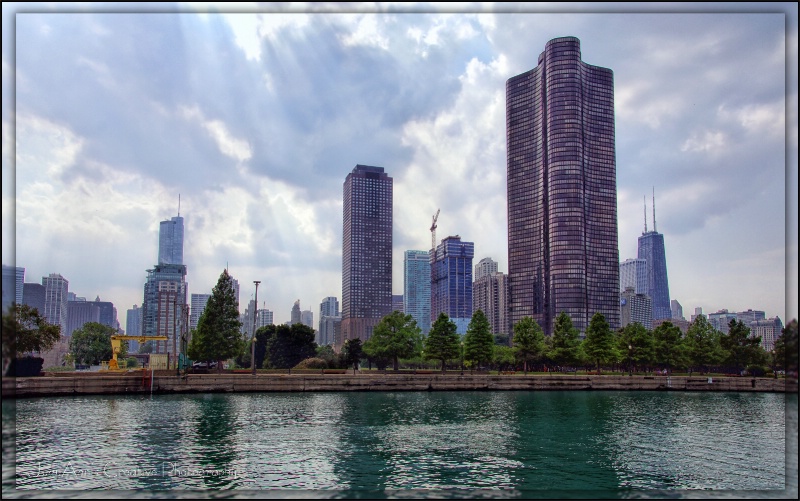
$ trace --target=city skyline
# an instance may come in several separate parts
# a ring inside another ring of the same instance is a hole
[[[341,295],[341,181],[355,164],[382,165],[394,179],[393,294],[402,294],[403,251],[430,247],[430,218],[440,206],[438,237],[458,234],[475,243],[475,261],[489,256],[507,271],[505,175],[504,80],[532,68],[547,40],[570,35],[581,39],[584,61],[615,71],[619,261],[635,258],[641,226],[641,198],[654,187],[659,201],[658,228],[666,240],[670,295],[691,311],[762,309],[787,321],[796,317],[796,62],[784,79],[784,63],[796,60],[796,6],[785,24],[782,14],[626,14],[618,11],[604,14],[307,14],[263,16],[191,14],[188,5],[180,16],[30,14],[16,16],[16,57],[12,29],[4,30],[4,67],[3,93],[4,131],[13,130],[17,148],[3,147],[3,264],[26,268],[26,281],[35,282],[53,272],[63,275],[77,294],[112,301],[121,313],[142,302],[141,291],[158,246],[158,223],[175,215],[178,194],[186,227],[184,257],[190,293],[209,293],[225,267],[246,286],[239,301],[252,300],[252,279],[262,280],[258,298],[284,323],[294,298],[315,305],[324,297]],[[737,9],[763,12],[777,5],[741,4]],[[4,18],[13,21],[18,6],[4,4]],[[199,87],[189,80],[189,67],[204,79]],[[140,48],[130,42],[135,35],[150,40]],[[164,62],[184,70],[167,72]],[[211,58],[200,48],[211,43]],[[790,188],[788,207],[781,195]]]

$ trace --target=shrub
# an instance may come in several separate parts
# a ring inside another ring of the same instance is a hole
[[[294,369],[324,369],[328,368],[327,362],[321,358],[311,357],[303,360],[294,367]]]
[[[769,369],[759,365],[748,365],[745,370],[745,374],[755,377],[762,377],[766,374]]]

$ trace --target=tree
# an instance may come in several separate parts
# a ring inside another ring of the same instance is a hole
[[[515,354],[523,363],[524,372],[527,373],[528,365],[528,361],[535,359],[542,355],[544,350],[544,335],[540,325],[530,317],[525,316],[516,323],[513,327],[513,347]]]
[[[555,364],[563,366],[576,366],[580,361],[580,346],[579,331],[573,327],[571,319],[563,310],[557,317],[555,321],[551,344],[549,349],[547,355]]]
[[[460,337],[457,332],[457,326],[449,317],[446,313],[442,312],[433,324],[429,333],[425,341],[424,354],[425,358],[441,361],[442,372],[444,373],[446,369],[446,362],[459,356],[461,347],[460,344]]]
[[[317,347],[316,352],[316,357],[320,358],[326,361],[328,368],[333,368],[331,369],[346,367],[346,365],[343,365],[340,356],[338,356],[331,345],[323,345]],[[256,348],[258,352],[258,344]],[[258,355],[256,357],[258,360]]]
[[[383,318],[374,328],[372,336],[363,345],[363,352],[374,359],[387,358],[393,361],[393,366],[395,371],[399,370],[399,359],[414,357],[419,353],[422,341],[421,329],[417,325],[412,316],[404,314],[398,311],[394,311]]]
[[[619,354],[614,344],[614,337],[605,318],[601,313],[597,312],[593,316],[587,329],[586,333],[586,337],[582,345],[584,352],[589,360],[594,363],[599,373],[601,365],[615,362],[618,358]]]
[[[113,354],[111,340],[111,336],[116,334],[116,330],[112,327],[95,322],[88,322],[79,329],[72,333],[69,345],[75,360],[78,364],[98,365],[103,361],[108,361],[112,359]],[[123,342],[121,346],[120,353],[118,353],[118,359],[124,359],[127,353],[127,343]]]
[[[259,348],[260,336],[264,338],[264,359],[271,368],[282,369],[290,369],[305,359],[316,356],[317,345],[314,339],[314,329],[298,322],[291,325],[283,324],[277,326],[271,325],[262,328],[257,332],[256,363],[260,361],[260,352]]]
[[[499,371],[515,366],[514,365],[516,360],[513,348],[503,345],[499,345],[494,348],[493,362]]]
[[[464,339],[464,359],[478,366],[487,365],[493,360],[494,337],[491,332],[491,327],[488,320],[482,310],[479,309],[474,312],[467,329]]]
[[[667,321],[654,328],[653,335],[655,346],[655,363],[665,368],[671,372],[672,368],[685,364],[685,352],[682,340],[682,333],[678,327]]]
[[[724,363],[729,367],[733,368],[737,375],[747,366],[753,364],[762,365],[766,360],[766,355],[761,345],[761,336],[753,337],[750,336],[750,329],[741,320],[731,320],[729,324],[729,333],[720,336],[720,344],[725,353]]]
[[[699,315],[691,324],[684,340],[685,351],[690,372],[695,368],[699,370],[708,370],[710,366],[719,363],[723,355],[720,346],[720,332],[713,328],[704,315]]]
[[[795,318],[783,328],[780,335],[775,342],[773,357],[774,362],[777,367],[786,371],[787,377],[791,372],[796,376],[798,369],[798,323]]]
[[[50,324],[40,313],[37,309],[24,304],[11,303],[8,313],[2,315],[2,357],[7,360],[26,353],[46,351],[53,347],[60,338],[61,333],[59,325]]]
[[[625,326],[619,333],[617,340],[617,351],[627,360],[629,367],[629,373],[633,371],[633,366],[651,366],[655,359],[655,345],[652,332],[647,330],[644,326],[637,322],[634,322]]]
[[[347,339],[343,346],[343,357],[342,357],[347,365],[352,365],[355,374],[360,359],[362,354],[362,344],[359,338]]]
[[[153,341],[150,340],[140,345],[138,353],[142,354],[147,354],[152,353],[154,348]]]
[[[241,324],[239,317],[238,305],[234,290],[232,278],[226,268],[220,276],[215,286],[203,312],[200,317],[196,330],[188,347],[187,353],[190,359],[209,362],[216,359],[218,372],[221,372],[224,360],[235,357],[240,354],[247,344],[243,339],[240,332]]]

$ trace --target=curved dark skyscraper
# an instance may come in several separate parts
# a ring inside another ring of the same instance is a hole
[[[638,239],[638,259],[646,259],[647,283],[647,289],[645,293],[652,298],[652,306],[653,320],[672,318],[665,252],[664,236],[656,231],[655,212],[655,203],[653,199],[653,231],[648,232],[645,219],[645,231]]]
[[[511,305],[509,313],[512,325],[527,315],[537,320],[547,335],[552,334],[553,319],[563,310],[570,316],[575,327],[584,333],[595,312],[602,313],[613,329],[619,326],[619,273],[616,192],[614,93],[613,71],[581,62],[580,41],[572,36],[550,40],[539,57],[537,67],[507,80],[507,178],[509,274]]]

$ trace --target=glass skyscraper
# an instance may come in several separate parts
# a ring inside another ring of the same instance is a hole
[[[562,311],[567,313],[578,330],[584,333],[594,313],[602,313],[612,328],[619,327],[619,274],[616,181],[614,99],[613,71],[587,64],[581,61],[580,41],[573,36],[551,39],[539,57],[537,67],[507,80],[507,163],[508,249],[511,326],[527,315],[538,321],[547,335],[552,334],[554,318]]]
[[[646,260],[647,289],[645,293],[652,298],[652,308],[653,320],[666,319],[672,318],[667,273],[664,239],[663,235],[654,230],[642,234],[638,239],[638,258]]]
[[[393,213],[393,179],[386,174],[383,167],[357,165],[347,176],[343,186],[343,229],[341,337],[336,339],[336,351],[346,340],[358,338],[366,342],[371,336],[375,325],[385,316],[392,312],[392,235]]]
[[[435,322],[440,313],[444,312],[457,326],[459,334],[465,334],[472,316],[473,272],[474,242],[462,242],[460,236],[449,236],[441,241],[435,250],[431,250],[430,254],[431,270],[431,323]]]
[[[430,331],[431,321],[431,265],[428,251],[416,250],[407,250],[404,254],[404,281],[403,310],[405,314],[411,315],[424,335]]]
[[[160,221],[159,242],[159,253],[158,264],[176,264],[183,265],[184,218],[177,216],[165,221]]]

